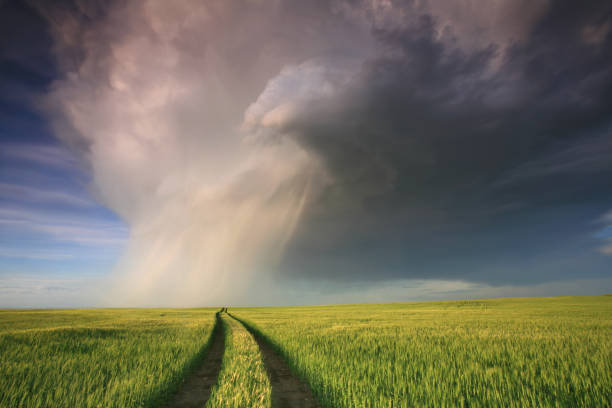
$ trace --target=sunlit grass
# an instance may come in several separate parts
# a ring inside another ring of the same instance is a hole
[[[271,387],[263,363],[261,354],[255,341],[251,335],[240,323],[223,313],[221,318],[225,328],[226,347],[221,370],[217,386],[213,388],[212,394],[206,408],[240,408],[245,407],[262,408],[271,406]]]
[[[437,406],[570,407],[579,406],[597,407],[612,406],[612,297],[602,296],[530,299],[515,299],[343,306],[242,309],[231,309],[232,313],[250,323],[271,340],[299,374],[310,383],[315,393],[326,407],[388,407]]]
[[[213,329],[215,309],[108,309],[104,310],[12,311],[0,311],[0,407],[153,407],[164,401],[176,388],[183,376],[200,357]]]

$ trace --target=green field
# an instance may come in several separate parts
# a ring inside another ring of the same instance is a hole
[[[215,309],[168,310],[164,309],[106,310],[21,311],[0,311],[0,407],[27,407],[157,407],[174,391],[185,373],[202,357],[213,327]]]
[[[527,407],[607,407],[612,406],[612,296],[528,299],[512,299],[319,307],[232,309],[232,313],[248,322],[266,336],[309,383],[324,406],[353,408],[358,407],[466,406]]]
[[[233,308],[229,311],[271,342],[297,374],[307,382],[324,407],[487,407],[607,407],[612,406],[612,296],[594,297],[533,298],[438,302],[271,308]],[[177,388],[182,379],[205,355],[214,323],[214,309],[101,309],[95,310],[32,311],[0,311],[0,407],[160,407]],[[222,367],[206,407],[269,407],[271,388],[256,341],[240,323],[221,313],[226,339]]]

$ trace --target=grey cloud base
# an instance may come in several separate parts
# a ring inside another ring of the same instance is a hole
[[[77,7],[67,13],[34,1],[55,26],[56,53],[63,75],[50,86],[49,115],[59,138],[82,155],[90,165],[98,197],[130,225],[132,242],[116,276],[128,302],[165,298],[196,304],[203,296],[225,302],[230,295],[246,300],[251,280],[269,283],[299,281],[366,284],[411,279],[468,281],[489,285],[525,285],[555,281],[611,277],[609,220],[604,216],[612,207],[612,3],[604,1],[487,2],[476,10],[473,2],[415,1],[344,1],[216,2],[144,0],[127,4],[115,3],[99,8]]]
[[[390,26],[373,22],[373,36],[386,55],[366,60],[352,76],[351,80],[329,98],[316,98],[301,114],[277,129],[322,159],[334,180],[306,213],[300,230],[289,248],[282,270],[313,277],[352,281],[415,278],[464,279],[492,284],[543,282],[550,280],[610,276],[611,258],[597,249],[604,244],[596,235],[603,225],[597,221],[612,205],[612,81],[612,7],[606,2],[574,2],[554,1],[520,41],[468,49],[438,35],[443,29],[435,15],[406,13],[407,18]],[[411,2],[393,2],[397,8],[413,11]],[[596,42],[584,37],[590,30],[600,30]]]

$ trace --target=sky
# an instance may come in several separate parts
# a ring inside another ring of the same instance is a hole
[[[459,299],[507,296],[597,295],[612,292],[612,3],[608,1],[522,0],[265,0],[180,0],[88,1],[0,0],[0,307],[190,306],[316,304]]]

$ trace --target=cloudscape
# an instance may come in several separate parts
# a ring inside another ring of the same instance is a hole
[[[333,0],[261,0],[8,1],[0,2],[0,307],[261,305],[472,298],[490,296],[600,294],[612,291],[612,5],[609,1]]]

